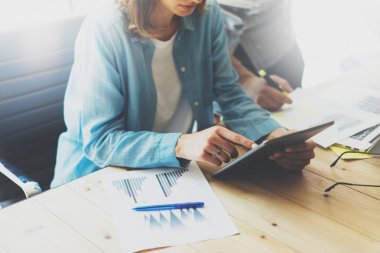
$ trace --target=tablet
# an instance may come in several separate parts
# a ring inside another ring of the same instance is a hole
[[[330,121],[302,130],[298,131],[273,139],[269,141],[265,141],[248,152],[232,161],[214,173],[213,174],[214,177],[220,176],[227,173],[227,172],[235,170],[245,166],[246,165],[253,165],[256,160],[267,158],[270,153],[277,151],[282,150],[286,147],[304,142],[320,132],[334,124],[334,121]]]

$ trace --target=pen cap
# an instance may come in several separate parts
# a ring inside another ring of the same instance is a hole
[[[265,71],[266,70],[260,69],[258,73],[261,78],[262,76],[262,78],[266,76],[267,74],[267,72]]]

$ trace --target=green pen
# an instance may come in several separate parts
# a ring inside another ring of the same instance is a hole
[[[267,84],[276,89],[284,94],[288,96],[288,93],[277,83],[269,76],[265,70],[261,69],[258,73],[260,77],[265,79],[267,83]]]

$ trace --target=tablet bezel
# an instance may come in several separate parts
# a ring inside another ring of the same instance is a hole
[[[227,164],[223,167],[217,171],[212,174],[213,177],[217,177],[222,175],[229,171],[233,171],[231,169],[242,163],[246,163],[250,161],[253,162],[258,159],[262,158],[270,153],[283,149],[290,145],[295,145],[306,141],[317,134],[334,124],[334,121],[329,121],[312,127],[294,132],[268,141],[265,141],[251,150]]]

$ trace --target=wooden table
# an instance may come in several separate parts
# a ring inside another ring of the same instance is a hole
[[[303,252],[307,253],[320,252],[380,252],[380,188],[338,186],[329,194],[324,194],[324,189],[338,181],[371,184],[380,184],[380,158],[358,161],[340,161],[334,169],[328,166],[337,157],[330,151],[317,148],[317,156],[307,168],[298,174],[263,167],[257,168],[250,173],[239,173],[226,179],[210,179],[210,168],[204,169],[204,173],[221,202],[240,231],[239,235],[175,247],[165,248],[158,250],[164,252],[276,252],[284,253],[291,252]],[[109,252],[116,253],[120,251],[116,230],[106,203],[106,195],[101,182],[103,175],[120,172],[121,168],[107,168],[19,203],[0,211],[0,252],[65,252]]]

